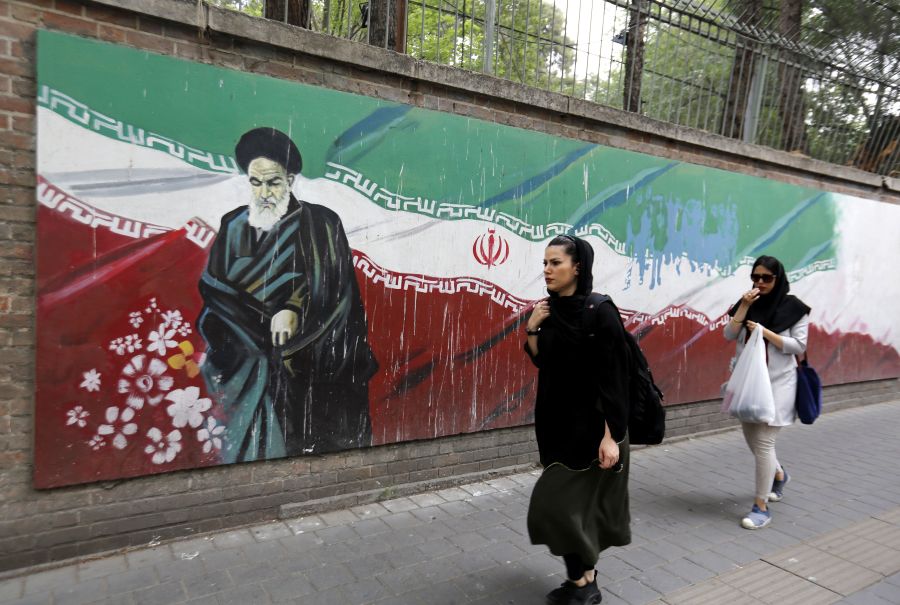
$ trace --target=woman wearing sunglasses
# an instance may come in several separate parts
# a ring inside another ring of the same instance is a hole
[[[761,329],[766,343],[767,365],[775,402],[775,418],[768,424],[742,422],[743,435],[756,460],[755,501],[749,514],[740,522],[745,529],[760,529],[772,522],[766,501],[780,501],[790,476],[778,461],[775,450],[776,437],[781,427],[791,425],[795,420],[796,371],[797,363],[794,356],[802,354],[807,345],[809,307],[797,298],[789,294],[789,283],[782,263],[772,256],[761,256],[754,262],[751,272],[752,286],[729,311],[731,318],[724,330],[725,338],[737,341],[737,353],[735,358],[739,357],[751,333],[756,329]]]

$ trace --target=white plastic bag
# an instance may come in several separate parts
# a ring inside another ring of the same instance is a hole
[[[774,397],[767,367],[765,345],[762,326],[758,325],[752,333],[736,363],[730,379],[726,385],[723,400],[723,411],[727,410],[730,415],[744,422],[768,424],[774,420],[775,414]]]

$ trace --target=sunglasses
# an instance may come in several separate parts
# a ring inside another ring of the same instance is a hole
[[[771,274],[751,274],[750,277],[751,281],[755,283],[758,282],[767,283],[765,284],[772,283],[775,279],[775,275]]]

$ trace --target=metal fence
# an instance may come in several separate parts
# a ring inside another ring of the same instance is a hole
[[[879,55],[860,35],[830,40],[828,32],[803,30],[798,20],[792,27],[760,0],[730,3],[726,0],[287,0],[213,0],[217,4],[299,25],[310,29],[404,52],[420,59],[500,77],[670,122],[883,175],[900,175],[900,57]],[[869,11],[872,19],[889,20],[900,36],[900,11],[883,0],[864,0],[846,5]]]

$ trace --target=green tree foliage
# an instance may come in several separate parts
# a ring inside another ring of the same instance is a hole
[[[565,36],[565,13],[540,0],[496,0],[495,47],[489,71],[500,77],[542,88],[568,92],[574,89],[574,69],[575,43]],[[409,0],[408,9],[407,52],[414,57],[476,71],[485,71],[485,0]]]

